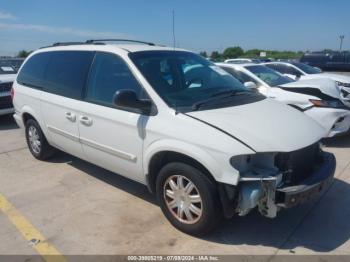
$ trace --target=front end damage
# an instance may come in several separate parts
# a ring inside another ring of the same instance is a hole
[[[332,181],[334,175],[336,163],[334,155],[329,153],[324,152],[320,149],[319,142],[307,147],[291,152],[284,153],[259,153],[252,155],[236,156],[231,159],[232,166],[240,171],[240,182],[234,190],[227,185],[222,185],[219,191],[221,199],[223,203],[225,215],[228,217],[236,213],[242,216],[246,215],[253,209],[257,207],[260,213],[264,216],[272,218],[276,216],[278,211],[282,208],[288,208],[293,207],[317,196],[321,192],[325,190]],[[234,205],[233,211],[229,211],[232,207]]]

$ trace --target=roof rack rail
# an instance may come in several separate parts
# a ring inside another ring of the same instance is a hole
[[[61,46],[74,45],[78,45],[87,44],[84,42],[57,42],[51,45],[54,46]]]
[[[140,41],[136,40],[126,39],[90,39],[92,40],[87,40],[86,43],[89,44],[95,43],[98,42],[124,42],[139,43],[148,45],[153,46],[155,46],[155,44],[151,42]]]
[[[51,47],[63,46],[78,45],[85,45],[89,44],[100,45],[104,45],[104,43],[96,43],[90,42],[92,43],[88,42],[90,43],[84,42],[55,42],[57,43],[53,43],[53,44],[48,46],[40,47],[40,49]]]

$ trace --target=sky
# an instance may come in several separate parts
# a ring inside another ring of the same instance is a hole
[[[327,49],[339,49],[339,35],[345,35],[343,48],[350,50],[350,0],[344,0],[210,0],[115,0],[61,0],[57,1],[49,0],[0,0],[0,55],[14,55],[20,50],[34,50],[42,46],[49,45],[55,42],[70,41],[83,41],[93,38],[125,38],[149,41],[166,45],[173,45],[172,22],[172,12],[175,11],[175,28],[176,46],[195,51],[222,51],[225,47],[238,45],[247,50],[255,48],[261,49],[313,51]]]

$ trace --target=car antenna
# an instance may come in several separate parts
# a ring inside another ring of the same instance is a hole
[[[175,28],[175,12],[176,11],[172,10],[172,25],[173,41],[173,48],[175,51],[176,43]]]

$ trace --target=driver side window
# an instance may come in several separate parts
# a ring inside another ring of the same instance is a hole
[[[92,102],[108,106],[113,106],[113,97],[115,93],[119,90],[126,89],[130,89],[136,92],[137,96],[141,97],[143,90],[124,61],[119,57],[113,54],[105,53],[101,53],[97,52],[94,59],[89,76],[86,95],[86,100]]]

